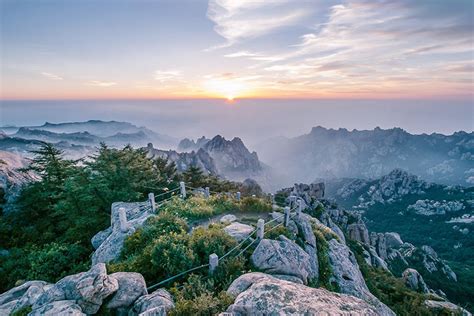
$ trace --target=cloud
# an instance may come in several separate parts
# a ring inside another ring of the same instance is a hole
[[[239,51],[237,52],[224,55],[224,57],[231,58],[248,57],[258,57],[262,55],[258,53],[254,53],[247,51]]]
[[[227,40],[224,44],[216,46],[210,49],[217,48],[228,47],[239,41],[244,39],[255,38],[272,32],[283,27],[293,25],[309,14],[310,10],[306,8],[295,7],[290,0],[283,0],[271,2],[248,0],[209,0],[208,7],[207,16],[215,25],[213,30]]]
[[[88,82],[85,84],[90,86],[105,87],[109,87],[117,85],[117,83],[115,82],[99,81],[97,80],[93,80]]]
[[[46,72],[43,72],[40,74],[47,78],[53,80],[64,80],[64,78],[55,74],[50,73]]]
[[[154,79],[158,81],[163,82],[171,80],[174,80],[180,77],[181,76],[181,72],[176,70],[156,70],[154,74]]]

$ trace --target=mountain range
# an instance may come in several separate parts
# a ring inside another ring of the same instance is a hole
[[[385,129],[378,128],[363,131],[342,129],[327,129],[319,126],[313,128],[310,133],[292,138],[280,137],[271,139],[254,146],[262,161],[285,175],[281,178],[286,179],[287,185],[297,182],[311,182],[318,178],[351,178],[372,179],[380,177],[397,168],[402,168],[421,177],[426,180],[446,184],[472,185],[474,181],[474,133],[458,132],[451,135],[433,134],[413,135],[399,128]]]

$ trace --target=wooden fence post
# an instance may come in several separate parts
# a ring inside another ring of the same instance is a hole
[[[209,273],[212,274],[213,274],[216,269],[217,269],[219,261],[218,255],[214,253],[209,256]]]
[[[185,184],[182,180],[180,183],[180,190],[181,196],[184,200],[186,197],[186,191]]]

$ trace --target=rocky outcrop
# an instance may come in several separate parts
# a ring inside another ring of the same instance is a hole
[[[251,196],[253,195],[257,196],[261,196],[263,195],[263,191],[259,184],[255,180],[248,178],[247,177],[242,183],[239,188],[240,192],[245,196]]]
[[[312,278],[316,277],[318,271],[314,271],[311,264],[310,256],[300,247],[296,243],[281,235],[278,240],[273,240],[265,239],[261,240],[250,258],[253,265],[260,270],[272,274],[280,274],[294,276],[299,278],[306,284]]]
[[[402,274],[402,278],[406,286],[410,288],[415,291],[423,293],[429,293],[429,289],[424,281],[422,276],[421,276],[417,270],[411,268],[407,268]]]
[[[220,222],[223,223],[231,223],[236,221],[237,219],[238,218],[234,215],[232,214],[228,214],[226,215],[225,215],[220,218]]]
[[[360,270],[354,254],[350,250],[347,246],[333,239],[328,242],[329,246],[329,253],[328,253],[333,273],[330,281],[336,284],[342,293],[353,295],[362,299],[375,307],[380,315],[396,315],[388,307],[381,302],[372,294],[370,292],[367,286]]]
[[[106,263],[114,260],[118,258],[122,249],[125,239],[135,231],[139,226],[140,228],[150,216],[154,216],[151,212],[151,207],[148,202],[132,203],[116,202],[112,204],[111,211],[111,226],[105,230],[98,233],[91,240],[92,244],[96,249],[92,256],[92,264],[94,265],[101,262]],[[122,230],[119,217],[119,211],[120,207],[125,209],[128,226],[126,230]]]
[[[234,222],[229,225],[225,227],[224,226],[224,231],[230,236],[237,240],[237,241],[241,241],[248,237],[254,230],[254,227],[250,226],[251,225],[243,224],[238,222]]]
[[[144,295],[148,294],[146,285],[145,280],[141,274],[132,272],[118,272],[110,275],[109,277],[118,281],[118,289],[116,293],[112,296],[110,300],[107,304],[108,309],[122,310],[126,310],[140,297]]]
[[[32,306],[37,299],[51,286],[47,282],[41,281],[28,281],[21,285],[11,289],[8,291],[0,295],[0,315],[8,315],[25,307]]]
[[[370,240],[368,231],[366,225],[362,222],[360,223],[354,223],[347,226],[347,233],[350,239],[360,242],[364,244],[370,244]]]
[[[21,168],[25,168],[29,163],[27,159],[18,154],[0,150],[0,193],[3,193],[3,199],[4,201],[3,206],[0,201],[0,212],[7,213],[13,210],[13,206],[23,186],[27,183],[39,179],[31,172],[26,173],[18,171]]]
[[[472,316],[472,314],[468,311],[461,307],[455,304],[448,302],[444,301],[426,300],[424,305],[434,312],[437,313],[448,310],[451,314],[452,315]]]
[[[202,149],[198,149],[197,151],[185,152],[179,152],[172,150],[168,150],[168,151],[156,149],[152,147],[146,147],[147,152],[147,156],[152,159],[161,158],[175,163],[177,168],[178,172],[183,172],[187,170],[191,167],[197,167],[201,169],[205,174],[218,175],[219,172],[216,165],[214,159],[210,156],[208,152]]]
[[[105,264],[101,263],[95,265],[88,271],[68,276],[60,280],[55,284],[39,296],[32,306],[34,312],[41,311],[47,304],[55,308],[53,302],[62,301],[74,301],[80,308],[83,313],[89,314],[93,314],[97,312],[102,304],[103,300],[118,290],[119,285],[117,280],[107,275]]]
[[[55,316],[59,315],[78,316],[86,316],[87,314],[82,312],[81,307],[73,300],[59,300],[61,301],[56,301],[48,303],[32,311],[28,316]]]
[[[348,295],[333,293],[323,289],[317,289],[275,278],[265,274],[258,274],[250,273],[241,276],[234,281],[228,289],[228,293],[236,297],[234,302],[227,310],[228,313],[233,313],[236,315],[319,315],[323,313],[326,315],[379,315],[376,309],[362,300]]]
[[[175,307],[173,299],[170,293],[163,289],[159,289],[154,292],[150,294],[142,296],[136,300],[133,306],[129,311],[128,315],[131,316],[166,316],[168,311]]]
[[[430,200],[427,199],[423,200],[418,200],[413,204],[408,206],[407,211],[411,211],[417,214],[426,216],[439,215],[445,215],[446,213],[462,211],[465,207],[461,201],[445,201],[447,200],[440,201]]]
[[[387,248],[385,234],[381,233],[376,233],[372,232],[370,235],[370,244],[375,248],[378,255],[383,259],[387,259]]]
[[[219,171],[224,174],[227,172],[258,172],[262,170],[262,168],[256,152],[250,153],[240,138],[236,137],[229,141],[219,135],[217,135],[209,141],[202,147],[215,161]]]

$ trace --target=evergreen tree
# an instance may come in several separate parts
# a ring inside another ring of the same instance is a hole
[[[191,166],[184,172],[183,173],[183,179],[186,183],[188,185],[196,188],[204,186],[206,182],[206,178],[203,173],[203,172],[199,167],[195,166]]]

